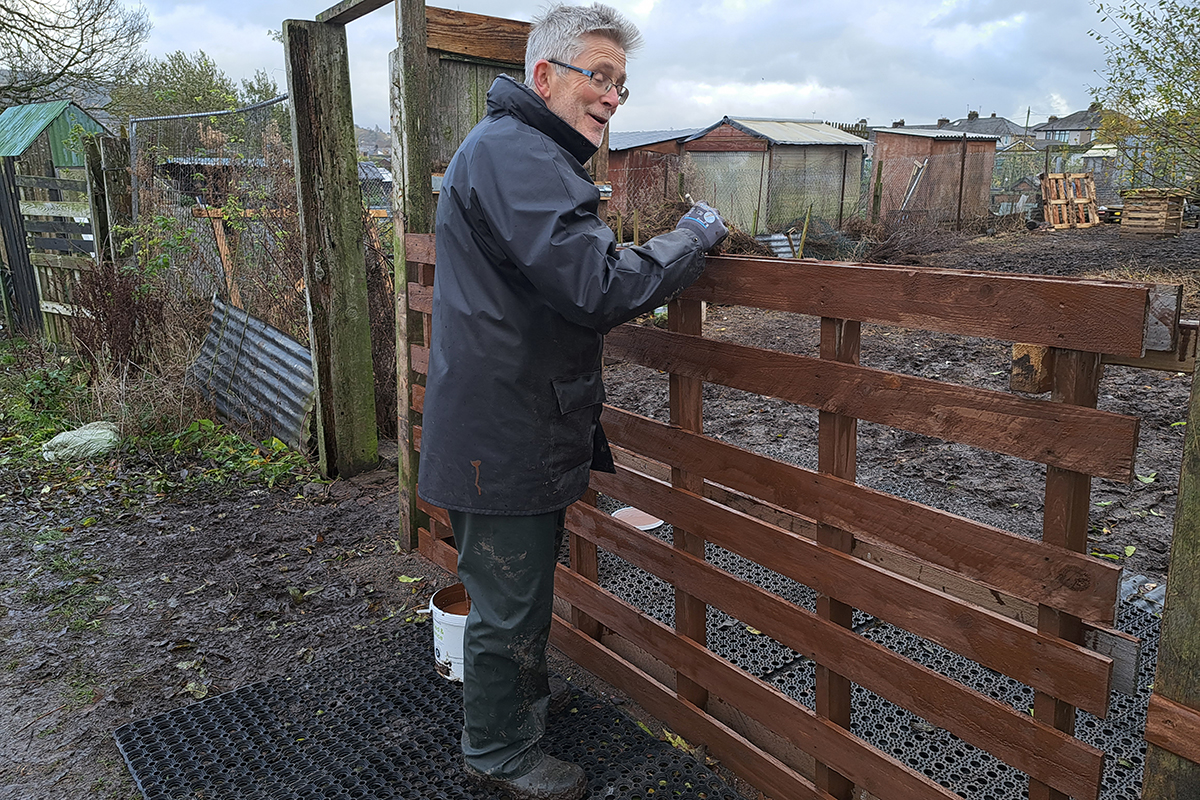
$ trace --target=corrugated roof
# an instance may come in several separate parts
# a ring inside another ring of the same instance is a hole
[[[53,163],[57,167],[75,167],[84,165],[84,156],[70,147],[72,129],[77,125],[89,132],[104,132],[104,128],[84,111],[69,101],[62,100],[11,107],[0,113],[0,157],[16,157],[22,155],[37,138],[49,127]]]
[[[609,138],[609,151],[620,151],[675,140],[685,139],[702,129],[696,128],[623,132],[610,131]]]
[[[719,122],[699,131],[688,138],[689,142],[699,138],[707,133],[727,124],[758,138],[768,140],[771,144],[794,145],[833,144],[848,144],[866,147],[867,140],[829,125],[818,119],[763,119],[756,117],[726,117]]]
[[[976,140],[997,141],[1001,138],[995,135],[948,130],[944,128],[940,129],[916,129],[908,127],[897,127],[893,128],[880,128],[876,130],[876,134],[893,134],[944,140],[962,140],[965,136],[966,140]]]

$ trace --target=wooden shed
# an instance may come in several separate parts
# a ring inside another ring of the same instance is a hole
[[[693,194],[716,205],[732,223],[745,231],[756,233],[783,231],[805,217],[811,207],[812,217],[839,227],[855,213],[859,203],[863,158],[868,141],[819,120],[766,119],[728,116],[686,139],[682,146],[695,167]]]
[[[52,340],[65,340],[70,312],[70,290],[80,271],[92,265],[95,251],[85,171],[85,157],[77,132],[100,133],[106,129],[75,104],[65,100],[7,108],[0,116],[0,259],[0,295],[4,296],[5,316],[11,324],[29,332],[43,331]]]
[[[877,130],[871,180],[870,219],[877,220],[900,218],[913,222],[945,223],[987,216],[998,136],[936,129],[887,128]]]
[[[699,128],[624,132],[610,132],[609,140],[608,180],[613,188],[608,208],[624,216],[630,215],[634,209],[651,209],[679,195],[680,164],[684,153],[683,141],[698,132]]]

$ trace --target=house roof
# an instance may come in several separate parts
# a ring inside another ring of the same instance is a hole
[[[878,134],[893,134],[944,140],[961,140],[965,138],[971,141],[979,140],[990,141],[997,141],[1000,137],[992,134],[976,133],[965,131],[957,131],[946,128],[917,128],[906,126],[891,128],[879,128],[874,131]]]
[[[734,118],[726,116],[720,121],[693,134],[688,141],[697,139],[725,124],[758,138],[763,138],[776,145],[855,145],[865,147],[868,141],[819,120],[770,119],[741,117]]]
[[[47,128],[51,128],[50,142],[53,162],[58,167],[82,166],[84,162],[83,155],[70,148],[71,131],[77,125],[89,132],[102,132],[106,129],[79,107],[67,100],[54,101],[10,107],[0,113],[0,157],[17,157],[23,154],[29,147]]]
[[[1027,132],[1025,128],[1003,117],[993,115],[989,117],[978,117],[974,119],[966,118],[956,120],[943,127],[942,130],[987,134],[999,137],[1010,136],[1020,136]]]
[[[632,149],[674,140],[683,140],[700,130],[698,128],[621,132],[609,131],[609,150],[618,151]]]
[[[1105,113],[1103,109],[1095,110],[1088,109],[1076,112],[1053,121],[1049,121],[1035,126],[1034,130],[1043,131],[1047,130],[1056,131],[1098,130],[1101,126]]]

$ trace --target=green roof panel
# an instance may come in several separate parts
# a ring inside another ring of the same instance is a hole
[[[73,149],[71,141],[73,128],[78,125],[88,132],[104,132],[104,127],[84,111],[69,101],[56,101],[11,107],[0,113],[0,157],[16,157],[22,155],[48,127],[53,160],[56,167],[75,167],[84,165],[83,154]]]

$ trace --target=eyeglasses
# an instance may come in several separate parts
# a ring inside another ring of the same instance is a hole
[[[628,89],[623,85],[618,85],[602,73],[582,68],[552,59],[546,59],[551,63],[580,73],[587,77],[592,88],[602,95],[607,95],[610,90],[616,88],[618,99],[618,104],[624,104],[629,95]]]

